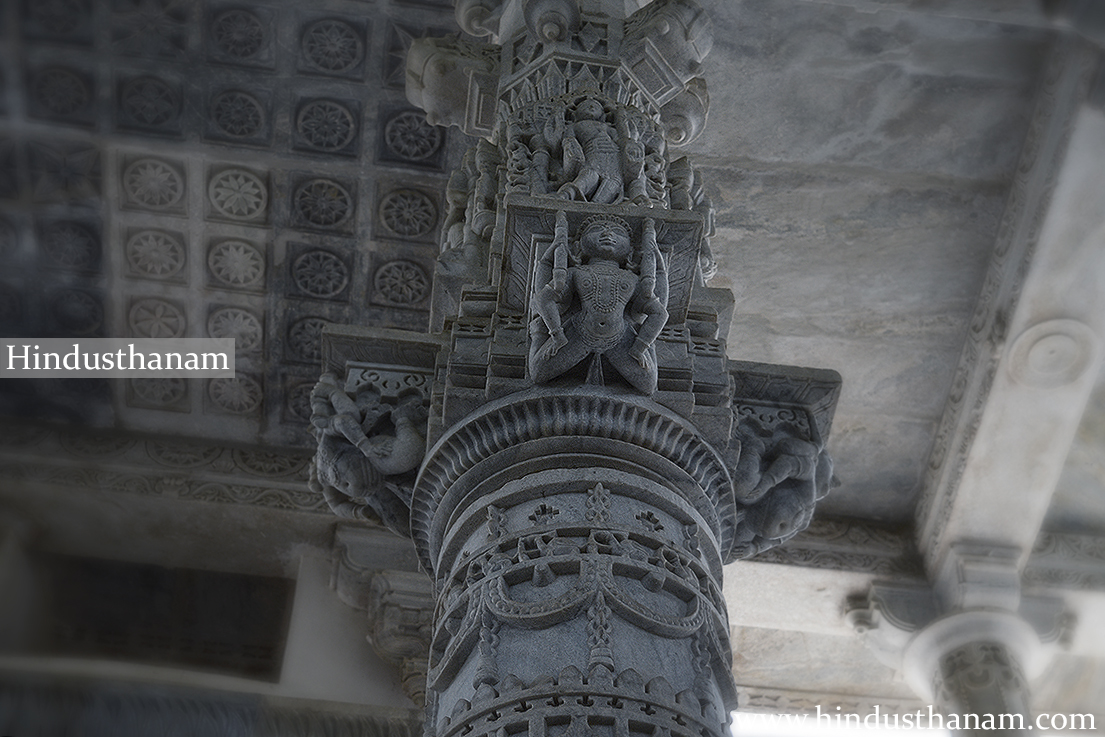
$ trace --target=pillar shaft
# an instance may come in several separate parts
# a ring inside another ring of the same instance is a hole
[[[583,390],[554,394],[538,392],[492,405],[444,437],[430,453],[415,491],[413,528],[416,540],[425,541],[435,575],[438,603],[430,661],[430,727],[437,735],[498,733],[625,735],[662,730],[673,735],[721,735],[727,711],[736,706],[721,581],[719,498],[728,479],[722,460],[685,421],[640,396]]]

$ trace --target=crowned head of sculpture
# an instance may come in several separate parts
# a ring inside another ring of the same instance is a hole
[[[589,217],[581,226],[579,239],[581,254],[590,259],[600,259],[621,262],[628,260],[632,253],[633,248],[628,224],[623,220],[615,216],[600,216]]]

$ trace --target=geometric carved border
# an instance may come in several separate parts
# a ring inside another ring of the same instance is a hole
[[[914,713],[921,709],[927,711],[927,706],[919,700],[882,697],[767,688],[737,684],[739,711],[782,714],[801,714],[814,715],[820,706],[820,713],[834,716],[838,714],[857,714],[863,716],[873,713],[877,705],[880,715]]]
[[[123,433],[69,429],[46,426],[0,424],[0,478],[61,486],[75,490],[104,490],[173,499],[247,505],[318,514],[332,514],[325,500],[307,489],[307,468],[311,456],[301,451],[278,451],[247,448],[229,448],[224,445],[169,439],[158,439]]]
[[[28,678],[22,683],[9,673],[0,683],[0,734],[109,734],[115,737],[147,737],[158,734],[229,735],[244,737],[338,737],[352,734],[361,737],[420,737],[422,730],[419,711],[384,707],[345,707],[341,704],[268,698],[252,694],[228,693],[221,697],[209,692],[177,688],[105,683],[40,683]]]
[[[748,559],[754,562],[779,564],[810,568],[837,570],[881,575],[923,578],[923,566],[909,529],[884,527],[865,521],[815,518],[807,528],[785,543]]]
[[[1025,584],[1042,586],[1052,588],[1105,591],[1105,537],[1041,532],[1022,573],[1022,579]]]

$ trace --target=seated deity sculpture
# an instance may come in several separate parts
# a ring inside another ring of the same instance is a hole
[[[609,364],[629,385],[648,395],[656,391],[657,371],[654,343],[667,320],[667,278],[665,260],[657,244],[655,226],[650,218],[644,222],[642,242],[635,249],[628,224],[614,215],[597,215],[586,220],[579,231],[577,258],[570,254],[566,214],[559,212],[553,240],[538,262],[532,304],[535,326],[530,353],[530,372],[534,382],[545,383],[569,371],[588,358]]]
[[[564,198],[609,204],[618,202],[624,197],[623,164],[618,132],[614,125],[608,122],[606,110],[602,102],[595,97],[586,97],[577,104],[571,114],[571,122],[567,123],[558,115],[551,116],[545,126],[544,137],[548,143],[562,151],[564,177],[569,180],[559,187],[558,194]]]

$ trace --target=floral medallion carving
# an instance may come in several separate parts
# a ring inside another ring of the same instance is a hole
[[[93,268],[98,264],[100,252],[98,239],[86,226],[72,222],[54,222],[43,227],[41,234],[41,243],[43,250],[53,264],[61,267],[82,270]]]
[[[187,391],[187,381],[182,378],[138,378],[130,380],[130,387],[135,398],[146,404],[156,406],[166,406],[175,404],[185,398]]]
[[[325,19],[313,23],[304,30],[301,43],[303,55],[309,66],[319,71],[330,73],[341,73],[349,71],[360,63],[364,54],[364,45],[357,30],[346,22],[335,19]]]
[[[256,351],[261,348],[263,336],[261,321],[249,311],[236,307],[224,307],[213,312],[209,316],[207,326],[208,334],[214,338],[229,338],[234,340],[235,351],[240,353]]]
[[[339,227],[349,220],[353,212],[353,199],[349,191],[336,181],[321,178],[307,181],[298,187],[293,196],[293,206],[296,213],[305,223],[324,228]]]
[[[71,147],[54,146],[32,141],[26,146],[33,197],[37,200],[44,201],[63,199],[91,199],[99,196],[101,175],[99,149],[82,145]],[[14,171],[7,176],[19,176]]]
[[[132,334],[138,337],[153,338],[177,338],[183,336],[186,325],[186,319],[183,313],[176,305],[160,299],[152,298],[145,298],[134,301],[127,316]]]
[[[424,113],[416,111],[403,111],[391,118],[386,124],[384,130],[384,141],[388,151],[401,159],[417,162],[425,161],[434,155],[440,148],[444,139],[443,128],[428,124]]]
[[[263,130],[266,118],[264,108],[255,96],[239,90],[228,90],[217,95],[212,101],[210,107],[211,119],[217,129],[226,135],[235,138],[246,138],[258,135]]]
[[[331,252],[320,250],[311,250],[302,254],[292,264],[292,277],[297,287],[306,294],[321,298],[332,298],[341,293],[346,287],[349,281],[349,269],[341,259]]]
[[[294,356],[302,360],[312,362],[318,362],[321,357],[321,337],[323,328],[331,321],[318,317],[306,317],[294,322],[289,326],[287,336],[289,349]]]
[[[56,293],[51,301],[50,310],[53,317],[60,327],[69,332],[79,335],[87,335],[92,333],[100,327],[103,321],[103,309],[99,299],[85,291],[73,289],[64,289]]]
[[[113,35],[116,50],[128,54],[148,56],[179,57],[183,55],[187,44],[187,23],[195,6],[188,0],[117,0],[113,5]]]
[[[178,208],[182,203],[185,192],[184,176],[179,168],[167,162],[152,158],[141,158],[129,164],[123,172],[122,182],[124,191],[130,202],[141,207],[154,210],[168,210]]]
[[[180,101],[177,92],[162,80],[148,76],[130,80],[123,85],[120,95],[120,103],[124,117],[140,125],[156,127],[163,126],[178,117]]]
[[[33,79],[32,88],[34,99],[47,114],[62,117],[73,116],[84,112],[92,99],[92,90],[85,78],[76,71],[59,67],[41,70]]]
[[[357,132],[357,120],[348,107],[332,100],[315,100],[302,106],[296,118],[296,128],[305,143],[312,148],[331,152],[345,149],[354,139]]]
[[[436,223],[437,215],[436,207],[430,197],[414,189],[399,189],[386,194],[382,199],[379,206],[380,221],[386,229],[395,235],[405,237],[418,237],[427,235]]]
[[[253,378],[245,374],[237,373],[234,377],[212,379],[208,386],[208,395],[213,404],[224,411],[234,414],[249,414],[256,411],[261,407],[262,393],[261,385]]]
[[[291,384],[285,393],[287,410],[289,415],[296,420],[306,422],[310,420],[312,410],[310,404],[311,395],[314,385],[313,380]]]
[[[228,169],[213,176],[209,182],[208,191],[209,200],[215,212],[225,217],[237,220],[252,220],[263,216],[268,202],[268,191],[264,183],[259,177],[248,171],[240,169]]]
[[[251,12],[240,9],[234,9],[217,14],[211,23],[211,40],[217,50],[226,56],[239,60],[247,60],[253,58],[261,51],[265,40],[264,27],[260,19]]]
[[[264,257],[257,247],[245,241],[239,240],[227,240],[216,244],[209,250],[207,262],[212,275],[217,282],[227,287],[246,288],[261,286],[264,274]]]
[[[183,245],[177,237],[164,231],[148,229],[136,232],[129,237],[125,246],[126,258],[132,272],[144,276],[160,279],[171,278],[180,272],[185,262],[185,251]]]
[[[409,260],[396,260],[384,264],[378,268],[374,276],[375,297],[388,304],[402,306],[414,305],[423,301],[429,294],[430,280],[421,266]]]

